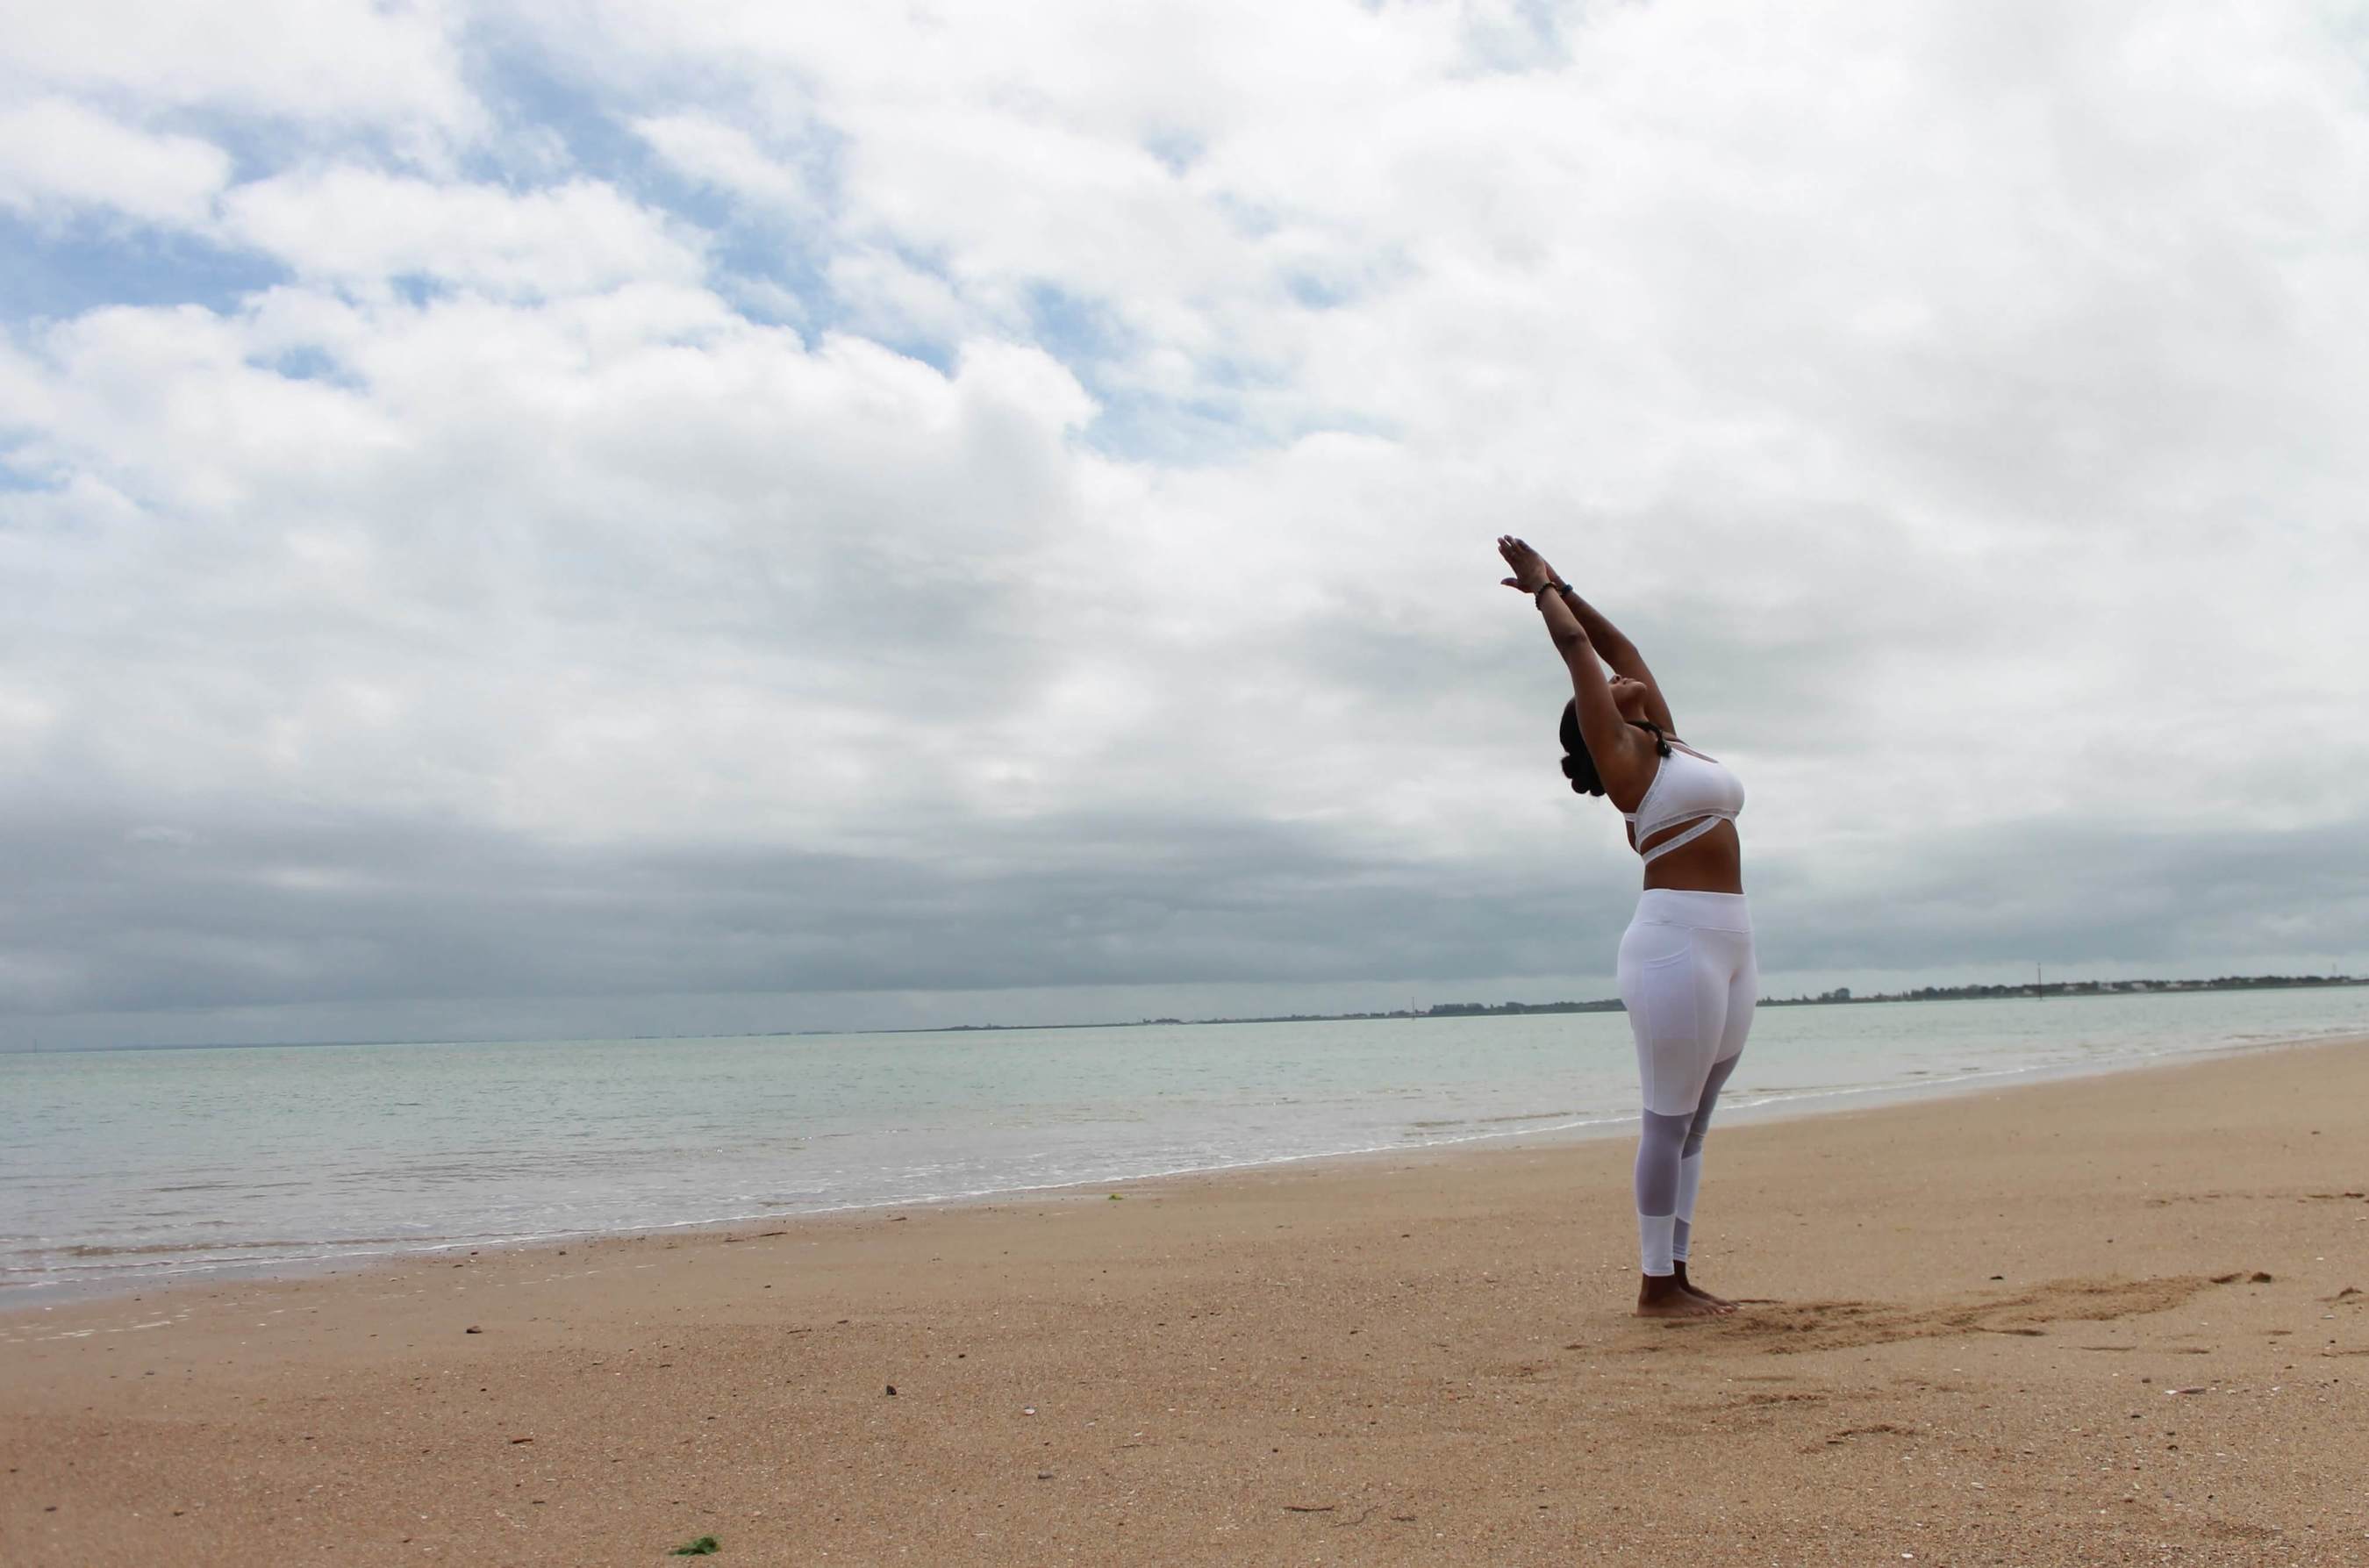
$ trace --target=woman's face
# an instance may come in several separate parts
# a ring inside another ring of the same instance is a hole
[[[1631,721],[1642,720],[1645,715],[1645,702],[1649,688],[1642,682],[1625,676],[1613,676],[1609,682],[1610,693],[1623,719]]]

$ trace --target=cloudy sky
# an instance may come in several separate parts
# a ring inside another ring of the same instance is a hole
[[[1498,586],[1493,536],[1523,532],[1644,646],[1687,733],[1745,778],[1747,873],[1770,990],[1992,978],[2369,967],[2369,12],[2356,3],[1439,4],[867,5],[86,0],[6,6],[0,93],[0,1045],[670,1032],[1123,1017],[1603,994],[1638,877],[1611,811],[1562,787],[1553,729],[1565,681],[1528,602]]]

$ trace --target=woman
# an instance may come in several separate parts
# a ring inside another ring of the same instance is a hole
[[[1574,696],[1562,715],[1562,768],[1575,793],[1608,795],[1627,819],[1630,842],[1643,859],[1643,892],[1618,954],[1619,990],[1631,1027],[1643,1086],[1642,1131],[1634,1171],[1642,1269],[1637,1315],[1688,1319],[1732,1312],[1736,1306],[1693,1285],[1687,1275],[1691,1223],[1701,1171],[1701,1148],[1714,1104],[1744,1047],[1757,997],[1757,979],[1734,819],[1744,803],[1741,784],[1726,767],[1679,741],[1665,697],[1637,649],[1519,538],[1503,536],[1497,546],[1514,575],[1505,582],[1532,595],[1573,679]]]

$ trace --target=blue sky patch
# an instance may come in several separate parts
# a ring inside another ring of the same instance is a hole
[[[195,304],[227,315],[247,295],[289,280],[288,269],[265,256],[219,246],[189,235],[133,224],[122,219],[79,219],[62,228],[31,224],[12,216],[0,216],[0,320],[12,325],[66,319],[106,306],[160,306]]]

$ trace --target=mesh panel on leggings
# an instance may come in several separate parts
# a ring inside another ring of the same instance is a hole
[[[1635,1201],[1642,1221],[1670,1219],[1670,1263],[1685,1260],[1690,1253],[1693,1185],[1682,1182],[1682,1173],[1690,1170],[1699,1184],[1701,1150],[1720,1092],[1740,1060],[1740,1055],[1713,1064],[1692,1114],[1668,1116],[1650,1111],[1642,1112],[1641,1134],[1634,1171]],[[1643,1227],[1652,1238],[1646,1244],[1646,1272],[1664,1272],[1660,1240],[1662,1226],[1655,1224]]]

